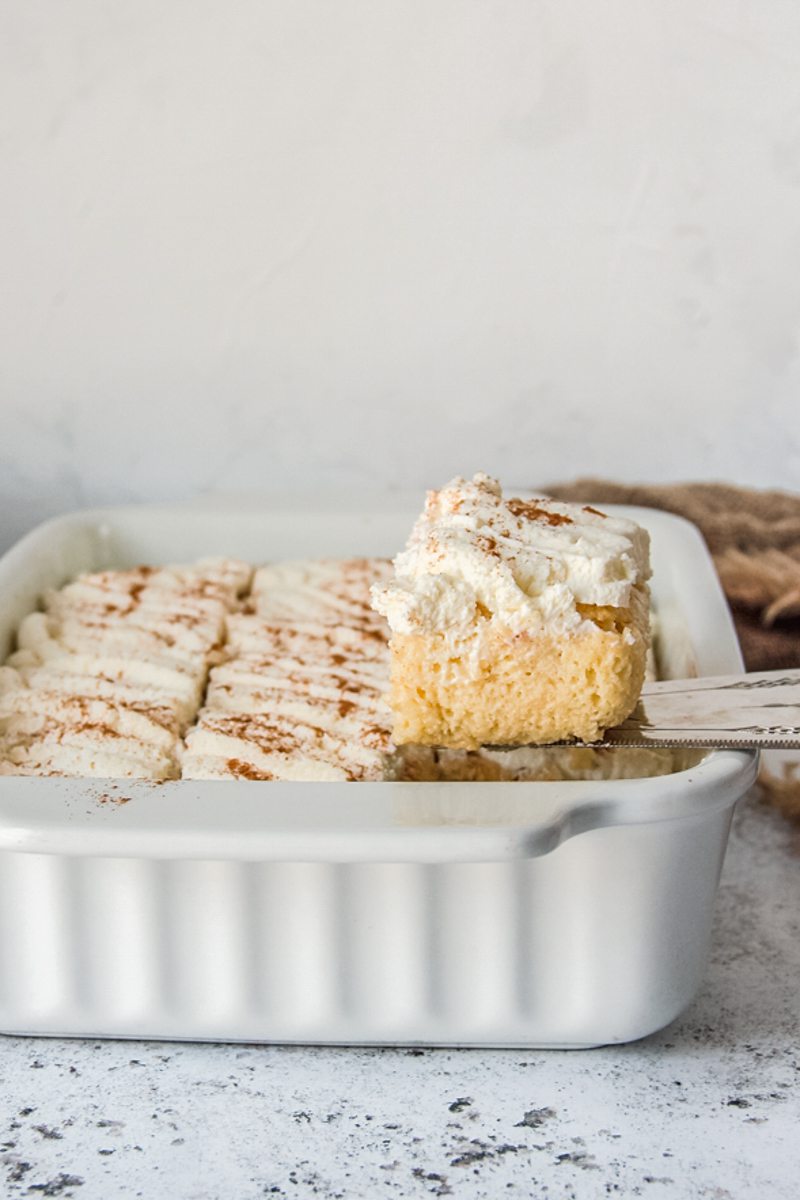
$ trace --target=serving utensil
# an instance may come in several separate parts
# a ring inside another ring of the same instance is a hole
[[[653,682],[645,684],[635,711],[622,724],[606,731],[603,739],[592,743],[561,742],[556,745],[590,745],[594,748],[618,747],[752,749],[800,750],[800,669],[787,669],[736,675]]]

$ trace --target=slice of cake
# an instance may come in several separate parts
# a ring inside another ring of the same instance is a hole
[[[570,505],[546,499],[504,499],[498,482],[480,473],[471,482],[458,477],[441,490],[429,492],[423,513],[414,526],[405,550],[396,558],[394,580],[373,587],[373,604],[388,620],[391,630],[391,681],[389,701],[394,714],[394,742],[470,749],[485,744],[518,745],[574,740],[590,742],[627,717],[636,705],[644,676],[649,637],[649,537],[635,522],[608,516],[588,506]]]
[[[85,575],[44,597],[44,611],[27,615],[18,630],[17,649],[0,672],[0,775],[72,775],[163,780],[178,777],[182,732],[194,718],[200,704],[210,665],[219,659],[227,614],[239,607],[241,594],[247,589],[252,572],[248,564],[226,559],[207,559],[186,567],[143,567]]]
[[[384,759],[389,749],[391,715],[383,699],[388,673],[388,652],[385,641],[371,636],[371,632],[319,622],[265,621],[256,616],[240,615],[229,618],[228,658],[212,670],[206,700],[196,725],[188,732],[182,767],[183,778],[226,778],[305,780],[373,780],[382,778]]]
[[[392,753],[390,737],[391,713],[383,698],[388,680],[388,650],[386,625],[370,607],[370,584],[391,578],[391,564],[386,560],[350,559],[346,560],[305,560],[271,565],[257,570],[246,612],[228,618],[225,660],[212,669],[205,703],[195,726],[187,733],[182,761],[182,778],[224,778],[315,781],[382,780]]]

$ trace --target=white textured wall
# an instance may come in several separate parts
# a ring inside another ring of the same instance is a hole
[[[519,484],[592,471],[629,478],[715,477],[788,487],[800,484],[800,6],[793,0],[94,0],[5,0],[0,7],[0,544],[46,513],[93,502],[305,485],[414,489],[483,466]]]

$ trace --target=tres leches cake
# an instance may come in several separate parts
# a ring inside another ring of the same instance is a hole
[[[0,669],[0,775],[61,775],[162,780],[179,777],[183,734],[195,718],[203,696],[210,665],[219,659],[226,634],[226,619],[249,586],[253,568],[234,559],[206,559],[188,567],[142,567],[83,575],[63,588],[45,593],[42,611],[29,614],[22,622],[17,635],[17,649]]]
[[[649,534],[632,521],[611,517],[590,507],[543,500],[504,499],[499,483],[480,473],[472,481],[456,478],[439,491],[431,491],[403,552],[395,560],[395,579],[372,588],[374,607],[387,618],[391,629],[391,681],[389,699],[394,715],[393,737],[396,743],[471,749],[487,744],[521,745],[573,740],[591,742],[632,713],[643,683],[649,639]]]
[[[389,588],[393,578],[392,564],[386,559],[302,560],[253,568],[236,560],[216,559],[183,567],[139,568],[86,575],[43,597],[43,611],[28,615],[19,627],[17,649],[0,669],[0,775],[62,775],[119,778],[266,781],[468,781],[638,777],[681,769],[673,751],[608,751],[569,747],[507,751],[443,749],[420,745],[395,745],[391,737],[392,713],[384,697],[389,688],[390,660],[387,622],[370,606],[370,587]]]
[[[370,607],[370,584],[391,578],[391,563],[381,559],[320,560],[277,563],[257,569],[246,611],[229,617],[224,661],[212,668],[205,703],[193,728],[187,733],[182,766],[183,778],[235,778],[255,780],[344,781],[382,780],[391,766],[393,751],[390,738],[391,713],[383,698],[388,684],[388,652],[386,623]]]

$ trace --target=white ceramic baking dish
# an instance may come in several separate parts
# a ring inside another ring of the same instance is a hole
[[[714,899],[734,804],[755,778],[756,756],[718,751],[687,772],[655,778],[609,782],[378,784],[219,782],[142,783],[0,777],[0,1030],[19,1033],[296,1042],[544,1046],[574,1047],[636,1039],[670,1022],[695,995],[707,959]],[[42,592],[81,571],[226,553],[257,561],[286,557],[393,553],[406,536],[414,511],[331,512],[136,507],[78,513],[42,525],[0,560],[0,661],[10,646],[13,629]],[[651,510],[621,509],[651,529],[655,589],[667,675],[737,672],[742,664],[732,624],[707,553],[696,530],[682,520]]]

